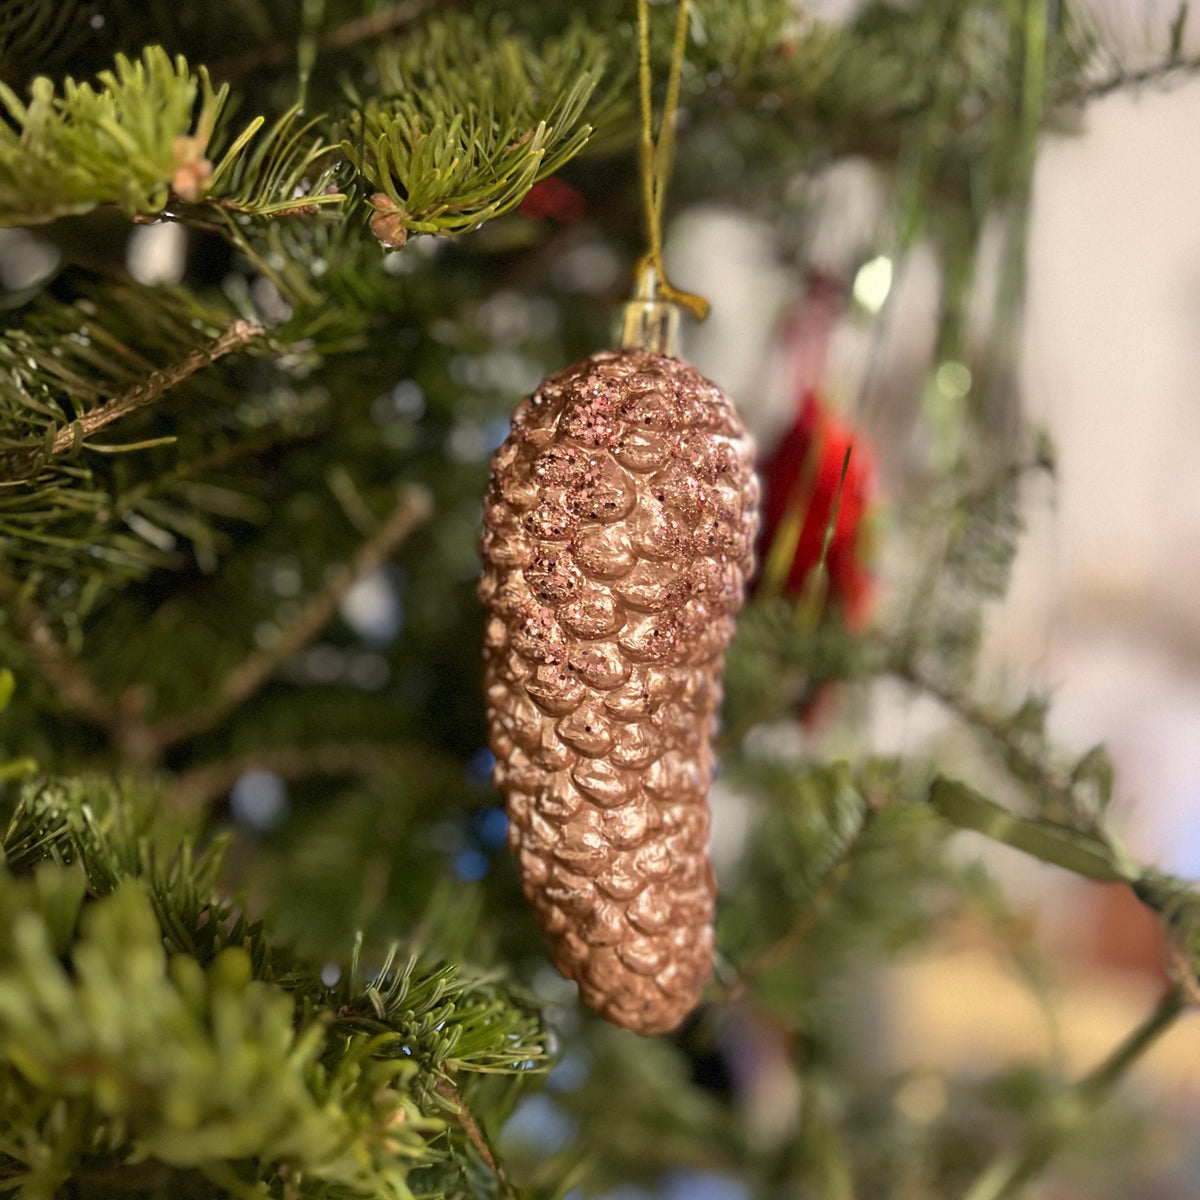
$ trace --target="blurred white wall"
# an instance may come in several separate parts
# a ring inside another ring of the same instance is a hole
[[[1200,875],[1200,78],[1172,89],[1114,94],[1087,109],[1082,134],[1047,138],[1039,157],[1030,248],[1022,401],[1031,420],[1048,428],[1059,450],[1059,481],[1030,488],[1025,511],[1029,524],[1008,599],[991,609],[982,678],[999,694],[1019,695],[1032,684],[1052,690],[1052,729],[1070,748],[1108,742],[1119,770],[1119,822],[1139,853],[1157,856],[1164,868]],[[775,259],[767,235],[739,214],[694,210],[675,225],[667,261],[675,280],[713,299],[713,317],[688,335],[688,356],[731,391],[751,427],[769,443],[787,420],[793,403],[775,346],[780,309],[799,286],[794,270]],[[914,370],[930,351],[937,283],[919,257],[899,278],[884,351],[890,379]],[[834,218],[820,245],[841,270],[870,253],[880,214],[870,181],[851,163],[829,181]],[[860,323],[840,325],[829,348],[826,392],[847,407],[860,387],[872,337]],[[901,739],[927,736],[931,723],[910,711],[897,716]]]
[[[1032,673],[1054,689],[1054,728],[1077,746],[1105,739],[1117,758],[1125,820],[1133,840],[1172,869],[1200,876],[1200,453],[1200,87],[1196,82],[1173,91],[1111,96],[1088,109],[1084,136],[1048,140],[1039,158],[1032,232],[1023,384],[1026,412],[1052,432],[1060,454],[1058,486],[1029,499],[1030,526],[1009,597],[992,619],[988,656],[996,669]]]

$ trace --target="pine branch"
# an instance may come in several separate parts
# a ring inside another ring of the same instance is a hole
[[[928,807],[918,779],[904,780],[896,763],[871,760],[857,769],[844,762],[825,764],[740,759],[726,766],[736,788],[753,787],[764,803],[736,885],[721,896],[717,936],[725,956],[713,997],[719,1001],[750,999],[790,1027],[803,1028],[807,1037],[836,1036],[822,1001],[865,953],[888,953],[928,935],[933,911],[944,908],[948,897],[968,894],[970,882],[945,859],[942,850],[951,833]]]
[[[31,480],[46,464],[48,458],[72,448],[74,424],[84,429],[102,407],[118,415],[139,408],[227,352],[250,345],[261,326],[236,319],[228,303],[204,302],[178,288],[141,289],[125,285],[104,286],[70,304],[43,299],[0,338],[0,453],[5,457],[6,485]],[[72,412],[75,417],[64,430],[64,417]]]
[[[358,997],[328,990],[308,971],[274,977],[272,956],[260,957],[230,936],[201,956],[184,950],[169,954],[182,913],[159,908],[135,876],[126,878],[80,913],[79,874],[68,867],[40,874],[40,885],[0,877],[0,934],[21,919],[21,938],[0,937],[0,1043],[5,1046],[5,1068],[0,1074],[4,1130],[23,1129],[24,1141],[6,1137],[0,1148],[10,1159],[7,1184],[35,1192],[61,1185],[105,1162],[110,1170],[150,1158],[178,1172],[197,1171],[237,1194],[262,1194],[262,1183],[285,1171],[296,1180],[292,1195],[406,1195],[405,1177],[416,1166],[438,1162],[445,1121],[422,1095],[440,1079],[439,1052],[476,1021],[480,1003],[498,1004],[491,1042],[515,1057],[540,1053],[529,1037],[537,1024],[490,989],[442,970],[408,969],[406,997],[369,1031],[333,1017],[353,1007]],[[36,1115],[48,1103],[72,1119],[36,1126]]]
[[[978,735],[998,754],[1013,776],[1031,791],[1040,805],[1067,815],[1077,828],[1097,834],[1099,819],[1111,799],[1112,769],[1099,748],[1088,752],[1068,774],[1048,761],[1048,746],[1039,754],[1032,753],[1022,735],[1021,722],[1031,715],[1039,727],[1043,713],[1040,707],[1027,703],[1009,720],[998,719],[961,691],[942,683],[910,664],[901,664],[893,670],[896,677],[935,699]]]
[[[835,896],[841,883],[853,867],[867,824],[865,819],[857,829],[809,902],[798,911],[791,925],[781,936],[760,952],[746,965],[737,967],[735,980],[721,989],[720,998],[723,1003],[733,1005],[744,999],[759,978],[788,960],[802,945],[807,935],[826,906]]]
[[[1069,780],[1061,773],[1030,757],[1015,735],[1011,726],[997,719],[967,695],[936,680],[911,665],[905,664],[895,669],[897,677],[933,698],[975,732],[981,735],[1002,753],[1003,757],[1016,765],[1022,775],[1036,777],[1041,790],[1058,798],[1068,810],[1077,811],[1077,802],[1070,794]]]
[[[426,1082],[430,1099],[437,1096],[440,1082],[455,1073],[504,1074],[540,1067],[550,1058],[535,1014],[514,1002],[506,1003],[491,979],[466,979],[454,966],[444,965],[434,970],[423,969],[416,954],[402,961],[400,945],[393,944],[369,980],[363,977],[363,943],[359,937],[346,980],[340,985],[338,1022],[344,1032],[364,1032],[380,1036],[375,1053],[402,1053],[435,1072]],[[455,1024],[448,1029],[446,1019],[452,1016]]]
[[[262,139],[255,140],[265,118],[251,119],[214,166],[208,156],[229,95],[228,84],[215,91],[203,66],[194,75],[182,55],[171,61],[161,47],[151,46],[134,62],[118,54],[114,70],[99,73],[99,89],[67,79],[59,96],[50,80],[40,76],[30,85],[31,103],[24,106],[12,90],[0,82],[0,106],[9,120],[0,124],[0,225],[29,225],[87,211],[100,204],[117,203],[131,219],[157,218],[170,207],[205,223],[204,208],[216,206],[263,218],[316,211],[319,206],[341,204],[345,196],[325,186],[330,175],[320,177],[308,195],[308,171],[330,148],[315,135],[315,121],[296,128],[296,111],[285,114]]]
[[[43,614],[8,581],[0,579],[0,597],[29,651],[31,659],[64,708],[95,724],[113,730],[119,725],[121,717],[117,707],[100,695],[82,665],[57,638]]]
[[[184,359],[168,369],[154,372],[146,382],[92,410],[58,432],[51,445],[52,453],[76,452],[85,446],[85,439],[97,430],[157,400],[168,390],[199,370],[229,353],[235,352],[266,331],[262,325],[247,320],[237,320],[218,338],[207,346],[193,351]]]
[[[383,48],[375,58],[382,100],[373,97],[350,114],[340,149],[374,189],[372,230],[386,246],[401,246],[409,233],[462,233],[515,208],[535,182],[555,172],[586,145],[592,129],[581,120],[603,72],[607,49],[602,39],[579,25],[536,51],[524,40],[469,18],[447,18],[429,23],[399,46]]]
[[[0,102],[9,121],[0,124],[0,225],[24,225],[47,221],[64,214],[84,212],[100,203],[118,203],[128,215],[155,213],[164,207],[170,190],[194,198],[209,168],[203,156],[229,90],[214,91],[204,71],[195,79],[182,56],[172,62],[160,47],[149,47],[138,62],[118,55],[114,70],[100,73],[98,89],[68,79],[58,97],[50,80],[40,76],[30,85],[31,103],[26,107],[8,87],[0,83]],[[198,102],[199,113],[194,123],[191,115]]]
[[[114,703],[101,695],[82,666],[55,637],[45,616],[9,582],[0,577],[0,598],[9,606],[16,629],[35,663],[65,709],[104,729],[124,762],[135,769],[156,765],[170,747],[213,726],[263,688],[281,662],[307,645],[328,622],[343,597],[356,582],[386,560],[431,513],[431,500],[422,487],[402,488],[393,509],[347,564],[332,574],[324,588],[310,599],[270,648],[254,652],[222,680],[214,697],[189,714],[153,721],[146,717],[144,691],[133,685]],[[185,779],[177,797],[182,804],[200,803],[225,776],[215,769]],[[346,764],[343,759],[334,773],[342,773]]]
[[[1057,1154],[1094,1119],[1095,1112],[1138,1060],[1170,1028],[1185,1009],[1185,1000],[1179,989],[1171,988],[1142,1023],[1103,1061],[1066,1093],[1057,1107],[1057,1120],[1047,1128],[1037,1131],[1023,1150],[1003,1156],[990,1165],[971,1187],[964,1200],[1007,1200],[1018,1195],[1023,1187],[1042,1172]]]
[[[430,495],[420,487],[403,487],[390,514],[360,547],[351,560],[333,573],[322,590],[312,597],[269,648],[255,652],[227,674],[211,699],[189,714],[162,720],[149,727],[150,747],[149,761],[155,761],[169,746],[210,728],[264,687],[280,663],[307,645],[324,628],[340,601],[357,581],[384,562],[432,512]]]
[[[323,32],[318,41],[318,52],[343,50],[363,42],[380,39],[408,26],[433,9],[453,3],[458,0],[402,0],[390,7],[349,19]],[[280,67],[296,57],[295,45],[277,42],[256,51],[214,63],[210,73],[216,78],[233,82],[240,81],[256,71]]]
[[[326,625],[343,597],[357,581],[386,560],[431,513],[431,501],[423,488],[403,488],[392,511],[352,557],[302,609],[270,648],[253,653],[222,680],[214,697],[189,714],[155,721],[146,718],[142,690],[131,686],[116,704],[102,697],[81,666],[54,636],[48,622],[29,601],[22,599],[13,585],[0,581],[0,596],[10,605],[16,627],[27,645],[32,658],[66,709],[105,729],[127,766],[142,768],[158,763],[170,747],[213,726],[256,694],[268,681],[280,663],[307,645]],[[185,778],[176,797],[182,803],[198,803],[225,779],[226,767]],[[323,769],[320,757],[308,760],[324,770],[334,763],[328,756]],[[340,758],[335,773],[342,773],[348,763]],[[359,760],[359,770],[371,760]]]
[[[1187,1003],[1194,1004],[1200,996],[1200,980],[1197,967],[1200,962],[1200,897],[1191,883],[1136,862],[1122,843],[1096,820],[1085,829],[1040,817],[1021,816],[960,781],[939,775],[928,785],[927,804],[954,828],[971,831],[1086,879],[1127,885],[1140,902],[1156,915],[1163,930],[1173,976]]]
[[[462,1105],[456,1074],[529,1075],[546,1062],[545,1033],[529,1001],[486,978],[402,959],[394,946],[371,977],[363,978],[361,939],[342,984],[328,988],[313,969],[273,944],[264,924],[249,922],[215,892],[221,845],[200,855],[147,788],[93,777],[74,781],[38,780],[26,785],[3,841],[0,911],[0,1179],[37,1193],[71,1181],[133,1186],[147,1157],[169,1170],[164,1189],[194,1171],[238,1194],[261,1194],[262,1184],[287,1174],[292,1197],[406,1195],[408,1173],[443,1161],[448,1093]]]
[[[35,580],[39,604],[51,618],[54,598],[69,587],[78,618],[112,585],[182,561],[173,537],[163,534],[163,520],[202,548],[210,542],[207,514],[165,510],[153,500],[154,486],[137,483],[133,471],[111,467],[98,455],[144,449],[181,439],[181,459],[207,447],[216,408],[237,406],[242,396],[223,373],[202,370],[234,351],[275,352],[256,322],[236,319],[229,304],[203,302],[180,289],[101,286],[70,305],[45,299],[32,306],[0,339],[0,573],[12,583]],[[133,417],[185,382],[189,394],[205,403],[172,407],[169,437],[145,437],[115,445],[93,443],[89,436],[120,418]],[[156,476],[156,483],[169,487],[174,477],[169,471]]]
[[[414,751],[405,747],[373,742],[353,742],[297,746],[268,747],[231,758],[188,768],[173,779],[169,789],[170,803],[181,809],[204,808],[225,794],[247,770],[258,769],[269,771],[289,781],[320,776],[359,776],[397,774],[414,762]]]
[[[1087,878],[1108,882],[1122,882],[1137,886],[1144,872],[1112,838],[1100,829],[1082,830],[1050,820],[1021,816],[976,791],[960,781],[938,776],[930,784],[928,797],[931,807],[957,828],[973,831],[1044,861]]]
[[[333,184],[341,163],[330,163],[313,178],[315,165],[332,156],[334,150],[318,135],[319,117],[301,123],[298,107],[286,112],[263,137],[255,139],[265,120],[260,117],[249,123],[223,154],[207,181],[196,211],[203,212],[205,206],[217,205],[223,210],[261,218],[314,215],[323,207],[340,206],[347,197]],[[191,208],[185,206],[179,210],[184,219],[190,219]]]

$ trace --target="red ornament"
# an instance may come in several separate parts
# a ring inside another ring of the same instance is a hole
[[[522,201],[519,210],[522,215],[532,219],[550,218],[564,224],[574,223],[586,214],[586,202],[582,193],[558,176],[551,176],[535,184]]]
[[[825,561],[829,583],[827,603],[835,605],[848,625],[861,626],[869,614],[873,580],[864,563],[864,521],[872,490],[872,469],[869,457],[854,430],[828,411],[813,390],[806,390],[796,420],[772,453],[759,467],[764,491],[760,554],[765,569],[758,586],[778,569],[779,539],[786,539],[790,562],[785,575],[775,577],[784,594],[798,596],[819,561],[836,504],[836,522]]]

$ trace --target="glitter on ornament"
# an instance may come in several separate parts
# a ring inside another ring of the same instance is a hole
[[[714,765],[710,744],[720,700],[724,656],[752,567],[758,512],[750,444],[730,400],[692,367],[640,348],[601,352],[547,380],[514,414],[512,433],[496,453],[485,501],[480,596],[486,608],[485,691],[495,781],[507,798],[509,844],[519,856],[523,887],[552,943],[556,966],[579,984],[582,1000],[619,1025],[647,1034],[671,1031],[696,1006],[711,969],[715,885],[707,856],[709,816],[706,800]]]

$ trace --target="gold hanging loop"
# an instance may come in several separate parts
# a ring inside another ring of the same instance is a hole
[[[629,306],[634,315],[627,311],[623,339],[639,326],[673,342],[669,318],[649,312],[654,304],[683,306],[699,320],[708,316],[709,304],[703,297],[675,289],[667,279],[662,260],[662,220],[666,187],[673,162],[675,120],[679,105],[682,67],[685,56],[691,0],[679,0],[667,88],[657,142],[653,135],[651,76],[648,0],[638,0],[639,89],[642,124],[639,154],[643,207],[647,225],[648,253],[638,262],[635,300]]]

